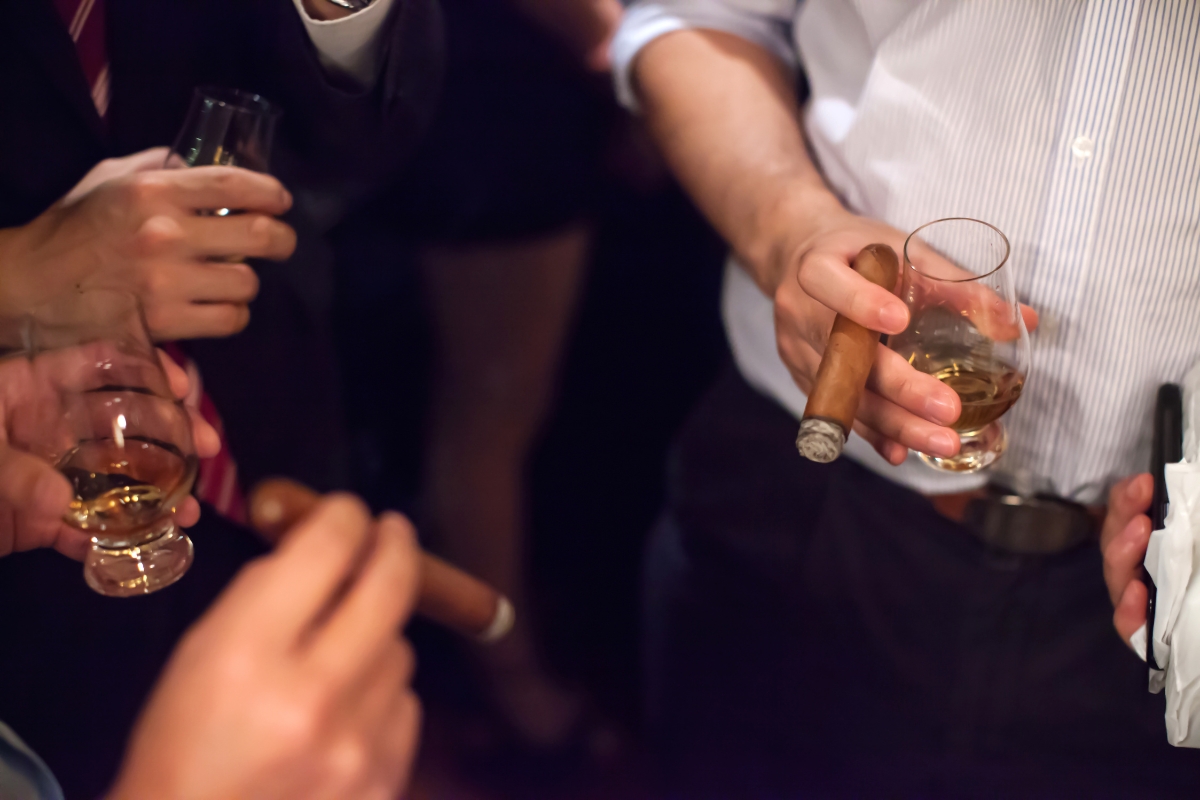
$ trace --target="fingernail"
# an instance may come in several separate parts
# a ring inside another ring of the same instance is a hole
[[[903,331],[907,324],[908,316],[906,311],[903,307],[893,303],[890,303],[882,308],[879,313],[880,325],[884,332],[893,333],[898,333]]]
[[[945,424],[953,423],[958,418],[958,412],[955,408],[953,403],[946,399],[938,395],[928,395],[925,399],[925,416],[933,421],[939,422]]]
[[[932,454],[944,456],[951,456],[956,452],[958,444],[958,439],[957,435],[949,431],[938,431],[931,434],[928,438],[928,449]]]
[[[255,516],[259,524],[271,525],[280,521],[283,516],[283,506],[281,502],[273,498],[266,498],[256,504],[255,512]]]
[[[492,644],[501,640],[510,632],[515,622],[515,609],[507,597],[499,596],[493,619],[486,630],[478,634],[478,640],[484,644]]]

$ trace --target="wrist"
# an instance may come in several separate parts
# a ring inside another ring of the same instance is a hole
[[[769,296],[773,296],[781,279],[821,234],[836,227],[850,214],[821,180],[799,179],[782,184],[778,190],[764,197],[751,245],[741,255],[759,287]]]

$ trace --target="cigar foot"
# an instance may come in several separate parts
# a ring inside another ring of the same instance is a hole
[[[492,644],[501,640],[510,632],[515,622],[515,610],[511,602],[505,596],[500,596],[496,605],[495,615],[486,630],[477,635],[477,640],[484,644]]]
[[[828,463],[837,459],[841,454],[845,439],[844,431],[838,423],[815,417],[802,420],[796,441],[796,446],[801,455],[816,463]]]

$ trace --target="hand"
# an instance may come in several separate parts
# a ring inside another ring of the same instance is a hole
[[[1128,644],[1132,635],[1146,622],[1147,586],[1140,580],[1141,569],[1151,532],[1151,521],[1147,515],[1153,496],[1153,480],[1150,474],[1144,473],[1123,479],[1110,490],[1107,513],[1101,531],[1101,547],[1104,563],[1104,576],[1114,608],[1114,625],[1121,638]]]
[[[395,798],[406,780],[416,745],[420,715],[419,703],[409,686],[415,660],[399,631],[411,612],[418,583],[416,543],[410,524],[392,512],[373,523],[362,503],[345,495],[328,498],[285,537],[275,552],[244,568],[207,614],[185,636],[174,653],[136,727],[110,800],[181,798],[331,799]]]
[[[870,243],[886,243],[902,258],[905,235],[892,227],[838,209],[826,215],[813,234],[794,248],[796,268],[780,270],[774,296],[777,345],[782,358],[800,388],[810,392],[836,313],[842,314],[872,330],[895,335],[904,331],[910,318],[904,303],[889,290],[876,286],[854,272],[850,265],[860,250]],[[946,458],[959,452],[959,438],[950,427],[962,410],[956,393],[936,379],[913,368],[900,355],[880,344],[858,412],[854,430],[870,442],[892,465],[902,463],[909,448]]]
[[[228,336],[242,329],[249,321],[249,303],[258,292],[258,278],[247,264],[215,261],[233,256],[284,260],[295,250],[295,234],[289,226],[274,218],[291,207],[291,196],[274,177],[233,167],[162,170],[167,151],[158,147],[126,158],[101,161],[65,198],[25,226],[0,230],[0,312],[18,315],[70,288],[119,288],[135,291],[141,297],[151,332],[159,340]],[[199,211],[231,207],[247,213],[225,216],[204,216]]]
[[[9,446],[9,432],[15,418],[30,405],[46,406],[56,402],[57,387],[71,384],[73,367],[81,363],[77,357],[60,358],[61,353],[49,353],[38,360],[53,362],[36,369],[25,359],[13,359],[0,362],[0,419],[4,420],[0,433],[0,556],[42,547],[51,547],[74,560],[83,560],[91,541],[85,533],[65,524],[62,519],[73,494],[68,480],[44,460]],[[205,457],[215,455],[221,445],[216,431],[197,414],[192,413],[193,436],[198,455]],[[188,395],[187,375],[165,354],[159,353],[175,396],[180,399]],[[197,501],[189,496],[176,511],[175,520],[180,526],[189,527],[199,520],[200,510]],[[56,385],[47,387],[40,376],[50,376]]]
[[[621,19],[623,8],[619,0],[515,0],[516,5],[562,41],[577,54],[587,68],[595,72],[606,72],[610,70],[609,47]]]

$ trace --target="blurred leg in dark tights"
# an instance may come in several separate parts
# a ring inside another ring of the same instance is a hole
[[[579,698],[560,687],[541,667],[528,611],[533,606],[526,591],[525,470],[530,447],[551,406],[557,371],[584,270],[590,236],[584,224],[574,224],[557,233],[517,242],[427,248],[420,257],[435,340],[435,370],[425,468],[425,512],[445,556],[504,591],[520,611],[514,631],[502,644],[478,651],[488,691],[498,711],[533,745],[557,744],[571,730],[580,710]]]

